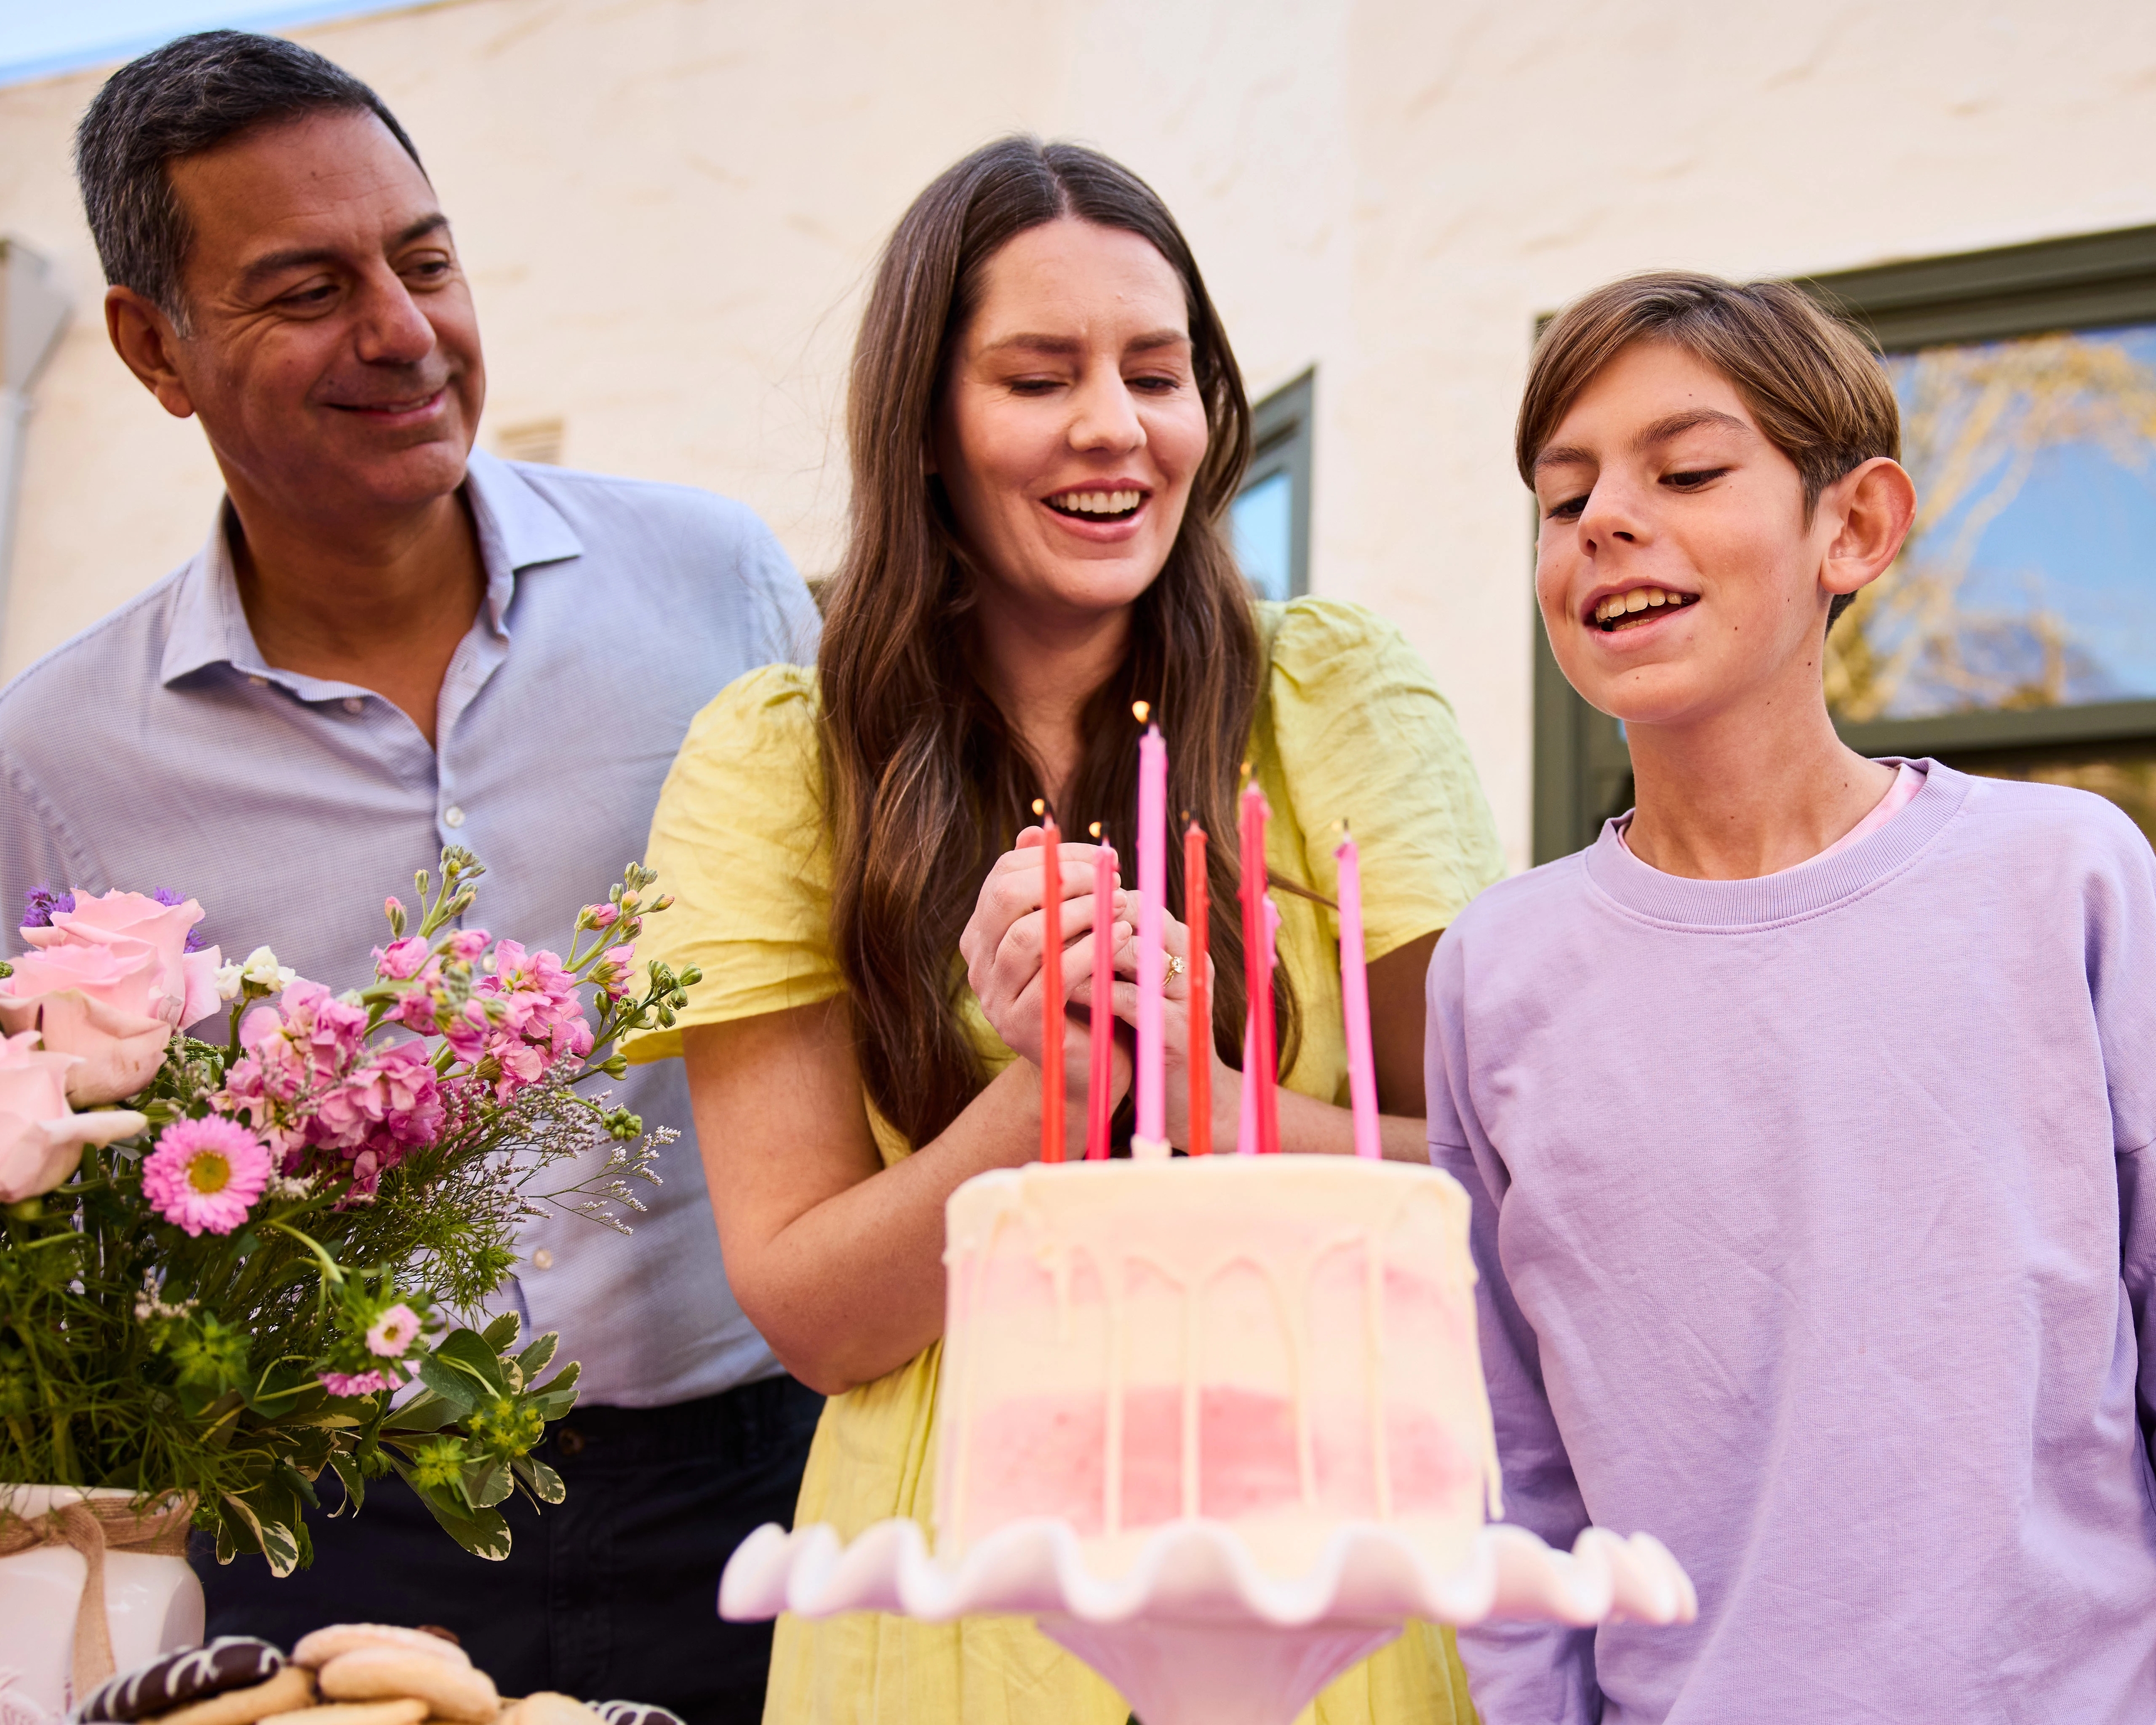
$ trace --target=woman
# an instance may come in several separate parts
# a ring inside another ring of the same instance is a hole
[[[942,1211],[950,1192],[976,1173],[1032,1159],[1040,1139],[1040,836],[1028,811],[1044,798],[1069,834],[1134,829],[1137,699],[1152,702],[1171,750],[1170,803],[1209,828],[1213,901],[1231,906],[1237,890],[1234,797],[1246,759],[1275,809],[1268,859],[1284,908],[1278,983],[1283,1148],[1346,1152],[1351,1142],[1331,894],[1338,822],[1350,819],[1363,854],[1369,970],[1388,1153],[1422,1161],[1422,978],[1437,932],[1501,867],[1485,804],[1446,706],[1397,634],[1354,608],[1311,600],[1254,609],[1223,538],[1223,519],[1250,449],[1250,415],[1232,354],[1181,233],[1147,187],[1088,150],[1012,138],[969,156],[927,189],[900,223],[880,263],[854,361],[850,408],[853,526],[814,673],[772,666],[736,682],[696,720],[660,801],[650,858],[680,901],[661,937],[666,957],[704,971],[678,1034],[648,1037],[633,1057],[685,1054],[730,1279],[743,1307],[796,1375],[830,1394],[798,1512],[850,1536],[892,1514],[932,1519],[932,1409],[943,1312]],[[989,1618],[939,1627],[860,1615],[778,1629],[768,1719],[1122,1724],[1126,1712],[1104,1683],[1022,1621]],[[1320,1720],[1470,1719],[1463,1679],[1435,1630],[1417,1629],[1327,1691]],[[1244,1001],[1237,919],[1214,918],[1214,1020],[1195,1055],[1214,1063],[1215,1142],[1233,1143]],[[1086,978],[1091,962],[1091,845],[1064,846],[1065,978]],[[1168,983],[1169,1136],[1186,1134],[1187,978]],[[1108,937],[1130,978],[1135,896],[1118,894]],[[1069,1092],[1079,1133],[1084,1038],[1072,1036]],[[1115,1010],[1134,1018],[1136,987],[1123,982]]]

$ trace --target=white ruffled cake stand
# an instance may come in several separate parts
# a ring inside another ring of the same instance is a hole
[[[1527,1530],[1499,1522],[1482,1528],[1470,1562],[1451,1574],[1438,1574],[1399,1532],[1377,1523],[1345,1523],[1332,1532],[1312,1569],[1291,1579],[1263,1574],[1232,1527],[1204,1519],[1166,1523],[1147,1540],[1128,1576],[1105,1581],[1086,1568],[1078,1538],[1067,1523],[1044,1519],[1009,1524],[978,1543],[954,1569],[935,1561],[916,1522],[896,1518],[875,1524],[844,1548],[831,1527],[761,1527],[737,1550],[721,1579],[719,1614],[734,1621],[873,1609],[937,1623],[977,1614],[1022,1614],[1119,1689],[1143,1725],[1287,1725],[1330,1681],[1397,1635],[1409,1618],[1463,1626],[1496,1619],[1556,1621],[1579,1628],[1622,1620],[1662,1626],[1694,1620],[1697,1599],[1691,1580],[1666,1548],[1647,1533],[1625,1538],[1590,1527],[1568,1553],[1554,1551]]]

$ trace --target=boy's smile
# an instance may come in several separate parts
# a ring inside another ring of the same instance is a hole
[[[1698,595],[1650,585],[1634,585],[1595,600],[1589,608],[1594,624],[1605,634],[1636,629],[1675,614],[1676,610],[1697,602]]]

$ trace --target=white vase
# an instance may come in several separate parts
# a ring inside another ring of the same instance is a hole
[[[69,1546],[43,1546],[0,1558],[0,1725],[45,1725],[63,1717],[74,1704],[71,1676],[76,1619],[87,1570],[87,1559]],[[105,1602],[116,1670],[124,1672],[166,1651],[201,1643],[205,1618],[203,1593],[185,1557],[108,1551],[105,1558]],[[96,1499],[127,1502],[130,1491],[45,1486],[0,1486],[0,1508],[32,1520],[69,1502]]]

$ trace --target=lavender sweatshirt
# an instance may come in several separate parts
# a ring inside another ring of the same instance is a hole
[[[1471,1194],[1485,1349],[1510,1518],[1566,1547],[1587,1522],[1662,1538],[1698,1584],[1701,1619],[1688,1629],[1495,1627],[1459,1636],[1485,1725],[2000,1721],[2145,1725],[2156,1717],[2156,1502],[2147,1440],[2156,1384],[2156,1184],[2143,1156],[2156,1132],[2156,856],[2112,805],[2076,790],[1972,778],[1928,762],[1926,787],[1892,822],[1844,853],[1760,880],[1701,882],[1660,874],[1604,833],[1593,848],[1487,890],[1446,932],[1430,971],[1427,1075],[1431,1158]]]

